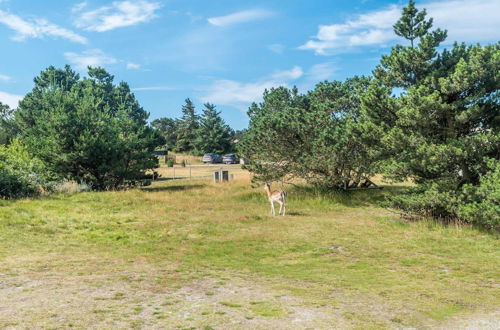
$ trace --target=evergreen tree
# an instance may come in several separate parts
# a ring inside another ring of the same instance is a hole
[[[177,143],[177,138],[179,123],[179,119],[165,118],[160,118],[151,122],[151,126],[156,130],[164,137],[166,145],[167,150],[173,150]]]
[[[419,39],[418,47],[396,45],[388,56],[383,56],[380,64],[374,71],[375,80],[363,98],[363,108],[374,133],[379,135],[386,153],[386,170],[389,177],[398,180],[411,179],[418,184],[411,192],[394,198],[394,205],[408,212],[444,218],[455,218],[462,214],[468,214],[467,221],[477,221],[466,212],[459,213],[459,208],[473,199],[470,193],[481,184],[481,178],[492,172],[491,162],[498,162],[500,157],[500,104],[499,100],[500,78],[500,44],[486,46],[454,44],[451,50],[437,52],[437,48],[446,36],[446,32],[440,30],[430,31],[432,20],[425,21],[425,11],[418,12],[411,1],[409,6],[403,10],[403,17],[395,26],[395,32],[410,40]],[[392,94],[395,87],[403,88],[399,96]],[[500,215],[496,221],[500,226]]]
[[[426,13],[425,9],[421,11],[417,9],[413,0],[409,0],[409,3],[407,7],[403,8],[402,17],[397,21],[393,27],[395,34],[406,39],[410,40],[412,49],[414,46],[414,40],[422,37],[426,35],[432,26],[433,19],[425,20]]]
[[[50,67],[35,78],[35,85],[32,91],[25,96],[15,114],[15,119],[22,139],[32,154],[40,158],[45,164],[48,170],[63,178],[87,182],[98,190],[114,188],[140,180],[146,171],[157,166],[156,158],[151,154],[155,147],[165,142],[147,124],[148,113],[140,106],[125,82],[113,86],[113,76],[101,68],[89,68],[88,72],[89,78],[82,79],[67,65],[63,70]]]
[[[195,154],[214,153],[222,154],[230,151],[231,145],[232,129],[226,124],[213,104],[205,103],[203,113],[200,120],[199,128],[196,133],[197,136],[194,142],[195,150]]]
[[[180,152],[191,152],[194,148],[194,143],[196,136],[196,132],[199,126],[199,117],[195,111],[195,107],[192,101],[188,97],[185,101],[185,105],[182,106],[182,115],[179,121],[177,131],[177,139],[175,149],[175,151]]]
[[[374,76],[386,86],[391,88],[395,87],[408,88],[422,81],[433,69],[432,63],[437,55],[436,49],[446,38],[447,32],[440,29],[430,31],[433,23],[432,19],[426,20],[426,11],[416,9],[414,1],[410,0],[408,6],[404,8],[402,16],[394,26],[394,30],[396,34],[410,41],[411,45],[407,47],[400,45],[393,47],[390,55],[382,56],[380,65],[374,70]],[[414,44],[418,39],[418,46],[414,48]]]
[[[306,179],[309,183],[326,188],[340,189],[365,184],[376,169],[375,154],[371,146],[379,142],[370,130],[366,130],[361,115],[360,98],[369,84],[369,78],[356,77],[342,82],[337,81],[319,83],[314,90],[306,95],[300,95],[295,88],[291,90],[281,87],[264,92],[264,100],[260,105],[254,104],[249,108],[250,120],[249,128],[238,148],[243,156],[252,160],[247,168],[256,174],[255,179],[261,181],[274,181],[296,177]]]
[[[15,123],[14,125],[13,116],[14,110],[7,105],[0,102],[0,145],[4,145],[9,144],[16,134]]]

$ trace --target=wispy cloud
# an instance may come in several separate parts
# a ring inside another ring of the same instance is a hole
[[[155,13],[161,6],[158,2],[154,2],[146,0],[130,0],[128,1],[115,1],[109,6],[104,6],[94,10],[88,11],[81,11],[75,22],[76,26],[85,30],[101,32],[112,30],[118,28],[135,25],[149,21],[156,17]]]
[[[11,38],[16,41],[23,41],[29,38],[36,38],[40,39],[47,36],[63,38],[77,43],[86,44],[88,39],[72,31],[51,23],[44,19],[36,19],[29,21],[8,12],[0,10],[0,23],[5,25],[17,33]]]
[[[336,53],[349,51],[364,46],[371,46],[384,47],[395,43],[399,38],[394,34],[392,26],[399,18],[401,14],[401,6],[392,5],[383,9],[361,14],[341,24],[320,25],[316,36],[298,48],[313,51],[318,55],[330,55]],[[497,27],[498,23],[498,12],[500,12],[500,2],[496,0],[448,0],[446,1],[436,1],[420,4],[421,8],[426,8],[429,16],[434,18],[434,26],[448,30],[448,44],[457,41],[472,42],[495,41],[500,39],[500,31]]]
[[[211,85],[205,88],[205,93],[201,98],[203,102],[213,102],[217,104],[232,106],[241,110],[245,110],[249,106],[251,102],[256,102],[262,99],[262,95],[265,89],[270,89],[271,87],[286,86],[293,81],[299,78],[304,74],[300,67],[296,66],[289,70],[278,71],[254,82],[245,83],[232,80],[223,79],[214,81]]]
[[[82,11],[88,5],[87,1],[83,1],[83,2],[78,3],[74,5],[71,9],[72,12],[74,13]]]
[[[326,62],[324,63],[316,64],[311,67],[306,74],[307,79],[312,82],[317,83],[321,81],[327,80],[332,78],[334,74],[338,69],[337,65],[333,62]]]
[[[242,23],[268,18],[274,16],[274,12],[266,10],[260,9],[253,9],[251,10],[246,10],[237,12],[222,16],[208,18],[208,22],[213,25],[221,27],[224,27]]]
[[[103,66],[119,62],[116,59],[106,54],[98,49],[91,49],[93,50],[88,50],[81,53],[68,52],[64,53],[65,58],[73,65],[79,70],[84,71],[89,66],[95,67],[98,66]]]
[[[150,86],[148,87],[144,87],[132,88],[132,91],[170,91],[178,89],[176,87],[168,86]]]
[[[278,71],[273,74],[272,75],[273,80],[278,81],[285,81],[294,80],[299,78],[303,76],[303,71],[301,67],[299,66],[294,66],[292,69],[288,70]]]
[[[268,45],[268,49],[273,52],[277,54],[282,54],[285,48],[285,46],[281,44],[277,43],[275,44]]]
[[[0,81],[2,81],[6,82],[11,80],[11,77],[7,75],[1,74],[0,75]]]
[[[17,108],[19,101],[24,97],[21,95],[11,94],[6,92],[0,91],[0,101],[1,103],[9,105],[9,107],[13,108]]]
[[[136,63],[130,62],[128,62],[126,66],[127,69],[130,70],[136,70],[141,68],[141,65]]]

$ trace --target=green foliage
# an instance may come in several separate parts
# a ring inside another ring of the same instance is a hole
[[[164,143],[162,137],[147,125],[148,114],[139,104],[125,82],[114,85],[112,76],[101,68],[89,68],[89,78],[81,78],[67,65],[63,70],[50,67],[35,78],[35,85],[32,91],[25,96],[15,114],[15,118],[23,141],[32,153],[41,159],[46,165],[48,169],[63,178],[89,183],[96,190],[111,189],[138,182],[144,177],[145,171],[157,167],[157,159],[152,153],[155,147]]]
[[[15,137],[16,133],[15,125],[13,120],[13,116],[14,110],[9,108],[9,106],[0,102],[0,144],[4,145],[9,144],[11,140]]]
[[[47,181],[46,173],[43,165],[40,160],[32,156],[22,144],[18,140],[14,140],[11,144],[6,146],[0,144],[0,198],[17,198],[30,196],[39,194],[42,188],[46,187]]]
[[[177,136],[175,148],[175,151],[180,152],[191,152],[194,148],[194,142],[196,138],[196,133],[199,126],[199,117],[195,111],[195,107],[192,101],[188,97],[185,101],[185,104],[182,108],[182,116],[178,122],[177,129]]]
[[[232,130],[224,121],[220,116],[220,112],[218,112],[213,104],[205,103],[205,108],[199,122],[199,127],[196,132],[196,138],[193,144],[195,150],[195,154],[201,155],[207,153],[214,153],[223,154],[230,151],[231,145]]]
[[[456,212],[458,216],[466,220],[466,221],[478,223],[490,228],[500,230],[500,162],[492,160],[489,163],[490,171],[480,178],[480,184],[476,186],[469,184],[462,187],[462,194],[463,202],[458,205]]]
[[[173,150],[177,144],[177,140],[178,128],[180,124],[180,120],[176,119],[168,118],[160,118],[151,122],[152,128],[158,131],[162,135],[165,140],[165,145],[167,150]]]
[[[259,105],[254,104],[249,110],[250,125],[240,148],[244,156],[252,160],[248,168],[255,173],[259,181],[271,181],[295,177],[303,178],[314,185],[331,188],[355,187],[372,175],[376,168],[377,150],[373,147],[378,143],[361,116],[360,98],[369,84],[369,79],[364,77],[356,77],[342,82],[337,81],[319,83],[314,90],[306,95],[299,95],[296,89],[290,90],[283,87],[264,92],[264,102]]]
[[[152,127],[160,133],[165,138],[167,149],[179,152],[191,153],[197,155],[201,155],[207,153],[216,153],[223,154],[231,151],[235,147],[231,142],[236,138],[236,134],[223,120],[213,104],[206,103],[202,115],[196,114],[193,102],[188,98],[185,105],[182,108],[182,117],[178,119],[166,118],[161,118],[157,119],[152,122]],[[240,130],[238,137],[241,137],[242,133]]]
[[[168,158],[166,162],[168,168],[169,167],[173,167],[174,165],[174,160],[172,158]]]
[[[427,21],[425,19],[426,14],[426,10],[419,11],[415,6],[415,2],[412,0],[410,0],[408,6],[403,9],[402,16],[396,23],[393,27],[395,33],[399,36],[411,41],[411,44],[413,48],[413,42],[416,38],[420,38],[424,36],[432,26],[432,18]]]
[[[486,212],[484,217],[472,213],[483,207],[476,204],[468,205],[478,198],[476,194],[484,194],[492,188],[484,183],[489,172],[500,160],[500,104],[499,99],[500,77],[500,43],[485,46],[475,45],[454,44],[451,50],[444,50],[438,54],[437,48],[447,35],[441,30],[429,31],[433,20],[425,21],[425,11],[419,13],[411,0],[409,7],[404,9],[402,18],[395,26],[396,33],[412,41],[419,37],[418,47],[396,45],[388,56],[383,56],[380,64],[374,71],[375,79],[362,100],[364,114],[381,140],[386,157],[385,168],[387,176],[396,180],[412,179],[418,185],[407,194],[393,199],[393,205],[408,212],[442,218],[457,218],[490,226],[498,216],[497,209],[484,205]],[[393,93],[393,88],[401,88],[398,96]]]

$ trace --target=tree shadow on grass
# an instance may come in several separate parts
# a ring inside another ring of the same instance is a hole
[[[349,207],[384,206],[389,197],[405,191],[408,187],[403,185],[385,185],[380,189],[371,189],[349,190],[333,190],[321,189],[310,186],[295,186],[290,188],[288,192],[290,200],[304,201],[318,199],[325,200],[334,203]]]
[[[193,184],[191,185],[175,185],[159,187],[145,187],[141,188],[142,191],[149,192],[154,192],[169,191],[173,192],[178,191],[182,191],[195,189],[199,189],[204,187],[207,185],[201,184]]]
[[[292,212],[286,212],[286,216],[307,216],[309,215],[305,213],[300,211],[294,211]]]

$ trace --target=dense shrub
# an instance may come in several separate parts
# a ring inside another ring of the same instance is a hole
[[[489,165],[490,170],[481,178],[479,185],[468,184],[463,186],[458,190],[453,190],[449,189],[449,184],[443,181],[430,183],[423,183],[407,190],[405,193],[390,198],[390,205],[398,209],[402,210],[405,215],[411,217],[416,215],[421,216],[428,216],[449,221],[456,221],[476,224],[485,227],[492,229],[500,229],[500,162],[494,160],[490,160]]]
[[[361,115],[360,97],[365,91],[371,79],[363,77],[354,77],[344,81],[322,82],[316,85],[315,89],[307,94],[299,94],[296,88],[291,90],[284,87],[274,88],[265,91],[262,104],[253,104],[249,110],[250,122],[248,130],[239,146],[239,150],[243,156],[251,160],[250,164],[245,167],[256,174],[254,178],[261,181],[270,181],[294,178],[301,178],[318,187],[340,189],[365,185],[375,171],[377,163],[377,141],[372,135]]]
[[[48,169],[63,179],[89,184],[94,190],[104,190],[139,184],[146,172],[159,166],[153,152],[157,146],[164,144],[164,139],[147,124],[149,114],[141,107],[127,84],[123,81],[116,86],[113,82],[113,76],[101,68],[88,68],[88,78],[81,78],[67,65],[63,70],[50,67],[35,78],[35,87],[21,101],[15,115],[21,139],[32,153],[42,160]]]
[[[22,144],[18,140],[14,140],[12,144],[5,146],[0,144],[0,198],[17,198],[30,196],[40,194],[46,187],[48,182],[44,167],[40,160],[32,156]]]
[[[491,170],[484,176],[480,180],[480,186],[467,185],[463,187],[463,196],[462,194],[463,203],[460,203],[457,208],[457,215],[467,221],[477,223],[490,228],[500,230],[500,162],[491,160],[489,164]]]

